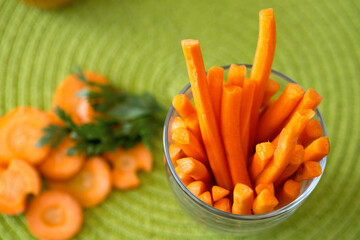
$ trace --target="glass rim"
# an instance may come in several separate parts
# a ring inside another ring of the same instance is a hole
[[[303,193],[300,194],[294,201],[287,205],[281,208],[268,213],[252,215],[243,215],[230,213],[223,211],[217,209],[207,204],[202,201],[191,192],[185,185],[178,176],[172,163],[169,152],[168,137],[168,131],[171,115],[176,111],[172,104],[167,113],[164,124],[163,135],[163,147],[166,163],[172,176],[173,176],[179,186],[186,195],[201,207],[214,214],[222,217],[231,219],[252,221],[259,220],[263,220],[279,216],[288,212],[294,209],[299,205],[302,204],[315,188],[319,182],[324,172],[327,160],[327,155],[319,162],[322,168],[322,172],[320,176],[312,179],[310,184]],[[323,136],[327,136],[326,126],[322,116],[318,108],[315,111],[324,133]],[[301,88],[302,86],[287,76],[277,71],[272,69],[270,73],[285,79],[289,82],[298,84]],[[178,94],[183,94],[191,88],[191,84],[189,82]],[[244,65],[248,68],[252,68],[252,64],[236,64],[239,65]],[[222,66],[226,71],[231,65]]]

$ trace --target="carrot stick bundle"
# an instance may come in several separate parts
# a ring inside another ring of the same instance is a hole
[[[273,135],[277,133],[278,130],[286,119],[292,112],[303,96],[305,91],[298,85],[294,83],[289,83],[283,92],[273,105],[270,106],[262,115],[259,121],[257,133],[257,142],[263,142],[272,139]]]
[[[314,141],[309,145],[305,148],[304,162],[309,161],[319,161],[323,158],[328,155],[330,150],[330,146],[328,137],[321,137]]]
[[[198,119],[195,107],[194,107],[189,99],[183,94],[177,94],[173,99],[172,103],[174,107],[184,121],[185,124],[190,130],[197,138],[200,142],[202,138],[201,135]]]
[[[251,210],[252,204],[253,206],[254,194],[252,188],[244,184],[238,183],[235,187],[233,193],[233,198],[232,213],[237,214],[245,215],[249,215],[252,214]]]
[[[322,127],[320,123],[316,118],[308,123],[303,131],[299,137],[298,142],[305,146],[309,145],[310,143],[319,138],[324,134]]]
[[[241,140],[240,125],[240,111],[241,103],[242,91],[241,87],[232,85],[224,85],[223,92],[221,104],[221,131],[224,144],[226,152],[228,165],[230,169],[230,172],[233,185],[234,186],[238,183],[242,183],[247,185],[251,187],[250,179],[248,175],[247,168],[247,161],[243,152]]]
[[[255,215],[256,214],[262,214],[273,211],[276,205],[278,205],[278,201],[274,195],[274,194],[269,191],[268,189],[264,189],[264,190],[260,192],[256,198],[254,200],[252,208]]]
[[[212,193],[213,201],[216,202],[225,197],[230,193],[230,191],[221,187],[214,185],[212,188]]]
[[[272,97],[273,96],[277,93],[280,88],[280,84],[276,81],[270,78],[267,83],[263,99],[262,106],[265,106],[263,105],[269,101]]]
[[[231,206],[230,199],[228,198],[223,198],[219,200],[214,203],[214,208],[216,208],[220,210],[225,212],[229,212],[230,214],[231,210]]]
[[[177,160],[177,163],[180,169],[184,174],[189,176],[196,180],[200,180],[207,184],[208,185],[210,184],[212,179],[211,175],[204,164],[191,157],[187,157],[189,158],[184,158]]]
[[[224,70],[222,67],[218,67],[214,66],[209,69],[207,73],[207,81],[212,104],[214,111],[215,117],[217,121],[218,127],[220,124],[220,114],[221,102],[224,80]]]
[[[294,180],[299,182],[302,181],[312,179],[317,177],[321,175],[322,171],[322,169],[319,163],[314,161],[307,161],[303,163],[297,171],[294,177]]]
[[[291,179],[288,179],[284,184],[278,191],[276,196],[279,202],[279,204],[275,207],[278,208],[282,208],[282,207],[287,205],[293,201],[299,196],[302,184],[298,182]]]
[[[181,42],[186,62],[191,85],[197,112],[201,133],[211,168],[216,181],[218,185],[229,190],[232,188],[232,181],[227,163],[223,161],[226,157],[219,129],[211,102],[211,100],[207,84],[205,68],[200,48],[199,41],[188,39]]]
[[[287,166],[290,160],[291,155],[296,146],[298,138],[300,134],[306,125],[309,120],[314,116],[315,112],[308,109],[297,111],[294,116],[286,127],[281,132],[278,146],[275,151],[272,159],[267,165],[263,171],[256,179],[256,186],[260,183],[269,183],[273,182],[280,176]]]
[[[275,149],[274,145],[272,143],[268,142],[262,142],[264,143],[257,144],[256,147],[256,151],[255,153],[252,161],[249,168],[249,172],[252,182],[256,182],[255,181],[257,177],[264,169],[273,156]]]
[[[242,87],[246,76],[246,67],[245,65],[241,65],[231,64],[229,70],[228,74],[227,83],[229,85],[234,85]]]

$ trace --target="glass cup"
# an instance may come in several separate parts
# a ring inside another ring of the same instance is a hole
[[[170,128],[172,121],[178,114],[172,105],[168,111],[164,124],[163,139],[163,145],[166,171],[169,184],[177,200],[186,213],[199,223],[212,229],[233,235],[247,235],[261,232],[277,225],[286,219],[297,210],[308,197],[320,181],[321,176],[307,181],[303,181],[300,194],[296,200],[285,206],[269,213],[254,215],[241,215],[225,212],[217,209],[203,202],[190,192],[180,179],[177,174],[171,160],[169,153],[169,146],[171,142],[170,132]],[[280,84],[280,90],[278,94],[283,90],[288,83],[297,83],[280,72],[272,70],[270,78],[276,81]],[[191,100],[193,99],[190,82],[179,93],[184,94]],[[324,131],[324,136],[327,136],[326,127],[320,111],[316,108],[316,117],[319,121]],[[324,173],[327,157],[325,157],[319,162]],[[252,65],[245,65],[249,76]],[[225,77],[230,66],[224,66]]]

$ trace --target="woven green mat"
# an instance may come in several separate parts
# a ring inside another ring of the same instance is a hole
[[[53,92],[57,85],[75,65],[102,73],[118,86],[129,91],[139,93],[147,91],[155,95],[164,107],[169,107],[172,98],[188,81],[185,64],[180,45],[180,39],[190,38],[199,39],[207,68],[216,65],[220,66],[232,63],[251,63],[255,52],[258,30],[258,13],[261,8],[274,7],[277,24],[277,46],[273,68],[291,77],[306,88],[313,87],[324,97],[320,109],[326,122],[332,148],[324,174],[318,186],[300,209],[285,222],[265,234],[243,237],[243,239],[360,239],[360,161],[359,157],[360,125],[360,83],[359,79],[360,49],[360,1],[296,1],[177,1],[109,0],[105,1],[91,0],[78,0],[65,8],[54,11],[43,11],[18,3],[14,0],[0,0],[0,115],[19,105],[29,105],[45,109],[49,108]],[[150,174],[140,173],[142,186],[138,190],[123,192],[113,191],[105,202],[98,207],[85,211],[85,223],[77,239],[219,239],[224,237],[198,225],[181,210],[174,198],[166,180],[162,157],[161,133],[154,141],[154,171]],[[27,229],[23,216],[11,217],[0,215],[0,239],[32,239]]]

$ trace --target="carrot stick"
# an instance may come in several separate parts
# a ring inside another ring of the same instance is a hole
[[[26,223],[31,233],[38,238],[43,239],[51,240],[66,239],[70,239],[78,233],[83,223],[83,213],[80,205],[72,196],[67,193],[55,190],[49,190],[51,191],[46,191],[32,200],[26,213]]]
[[[86,161],[82,169],[75,176],[68,180],[62,182],[56,181],[48,181],[48,185],[49,185],[51,189],[60,190],[68,193],[75,197],[83,207],[87,208],[95,206],[103,202],[110,192],[111,190],[111,181],[110,168],[107,162],[103,158],[99,157],[93,157]]]
[[[206,167],[202,162],[198,161],[193,158],[190,157],[186,158],[182,158],[176,161],[182,173],[191,177],[196,180],[200,180],[209,185],[210,184],[212,179],[210,174]]]
[[[229,212],[230,214],[231,210],[231,206],[230,199],[228,198],[223,198],[219,200],[214,203],[214,207],[220,210],[225,212]]]
[[[181,148],[175,144],[171,143],[169,147],[169,152],[171,160],[174,166],[176,167],[177,165],[176,161],[181,158],[185,157],[185,155]]]
[[[204,192],[207,191],[207,188],[204,182],[200,181],[194,181],[187,185],[187,188],[196,196],[198,196]]]
[[[191,177],[183,173],[179,167],[175,167],[175,170],[180,179],[184,184],[186,186],[190,184],[190,183],[194,181],[195,180]]]
[[[201,132],[212,172],[218,185],[229,190],[232,188],[232,182],[227,164],[224,160],[226,157],[215,115],[213,109],[209,92],[206,80],[206,74],[203,59],[201,53],[200,46],[198,41],[189,39],[181,42],[186,62],[191,85],[200,126]]]
[[[211,206],[213,206],[213,201],[211,195],[209,191],[207,191],[203,193],[198,196],[199,199],[207,204]]]
[[[276,196],[279,202],[279,204],[275,207],[277,208],[281,208],[287,205],[293,201],[299,196],[302,184],[298,182],[291,179],[288,179],[284,184],[278,191]]]
[[[237,183],[234,189],[233,196],[233,200],[232,213],[237,214],[245,215],[249,215],[253,213],[251,213],[251,208],[253,204],[254,196],[254,194],[252,188],[244,184],[239,183]]]
[[[302,145],[297,144],[292,154],[291,155],[290,160],[288,165],[279,177],[274,183],[275,186],[277,187],[281,185],[283,183],[291,176],[295,173],[300,166],[303,161],[305,151]]]
[[[273,135],[276,134],[282,125],[282,124],[286,119],[292,112],[303,96],[305,91],[298,85],[294,83],[289,83],[283,92],[272,106],[267,109],[262,115],[259,121],[257,135],[257,142],[261,142],[266,141],[272,139]]]
[[[170,136],[176,129],[181,128],[187,128],[184,121],[181,117],[175,117],[172,122],[171,124],[170,131]]]
[[[16,215],[24,212],[26,205],[26,199],[28,194],[39,195],[41,188],[41,180],[38,173],[35,168],[28,163],[24,161],[17,159],[12,159],[6,169],[2,169],[0,173],[0,213],[10,215]]]
[[[321,165],[317,162],[313,161],[305,161],[300,167],[295,174],[294,179],[294,180],[298,182],[315,178],[321,175],[322,171]]]
[[[224,70],[223,68],[214,66],[209,69],[207,73],[207,81],[211,100],[214,111],[215,117],[217,121],[218,126],[220,126],[220,108],[221,104],[222,92],[224,81]]]
[[[280,176],[287,166],[290,160],[291,155],[295,148],[297,143],[298,138],[300,134],[306,125],[314,115],[315,113],[314,111],[307,109],[297,111],[294,116],[286,127],[282,131],[280,135],[279,143],[274,153],[274,157],[270,161],[265,168],[256,179],[256,186],[260,183],[270,183],[275,181]]]
[[[264,189],[266,189],[270,191],[270,193],[275,194],[274,184],[270,183],[262,183],[260,184],[255,187],[255,191],[258,196]]]
[[[183,94],[179,94],[174,97],[172,103],[177,112],[178,112],[184,121],[185,124],[190,130],[197,138],[201,142],[202,138],[200,130],[199,123],[195,107],[193,105],[189,99]]]
[[[241,97],[242,91],[241,87],[232,85],[224,85],[223,92],[221,104],[221,131],[224,144],[226,152],[227,160],[230,170],[232,181],[234,186],[238,183],[242,183],[247,185],[251,187],[250,179],[249,178],[247,168],[247,161],[243,152],[241,140],[240,129],[240,117]]]
[[[305,148],[304,162],[309,161],[319,161],[329,154],[330,148],[329,140],[328,137],[321,137],[312,142],[312,143]]]
[[[264,189],[255,199],[252,207],[254,214],[262,214],[267,213],[273,211],[276,205],[278,205],[278,201],[274,195],[274,194],[269,191],[268,189]]]
[[[230,193],[230,191],[221,187],[214,185],[212,188],[212,193],[213,201],[216,202],[225,197]]]
[[[227,80],[227,84],[230,85],[234,85],[242,87],[246,76],[246,67],[245,65],[241,65],[231,64],[229,70]]]
[[[273,9],[265,9],[260,11],[259,16],[259,33],[257,46],[252,68],[250,76],[250,79],[256,83],[256,87],[251,114],[250,129],[250,149],[253,149],[255,144],[255,139],[258,123],[259,113],[263,100],[267,83],[271,72],[271,69],[275,51],[276,39],[276,29],[275,20],[274,16]]]
[[[320,123],[316,118],[308,123],[303,131],[299,137],[298,142],[305,146],[305,147],[315,140],[323,136],[324,133]]]
[[[263,105],[269,101],[272,97],[273,96],[277,93],[280,88],[280,84],[276,81],[270,78],[267,83],[265,90],[265,91],[263,99],[262,106],[265,106]]]
[[[181,128],[177,128],[173,133],[171,137],[175,144],[177,144],[183,151],[187,156],[192,157],[202,162],[203,163],[207,164],[208,160],[207,159],[206,153],[203,146],[193,134],[187,129]]]
[[[275,149],[274,145],[269,142],[264,142],[256,145],[256,151],[250,165],[249,172],[252,182],[256,182],[255,181],[257,177],[264,169],[273,156]]]

